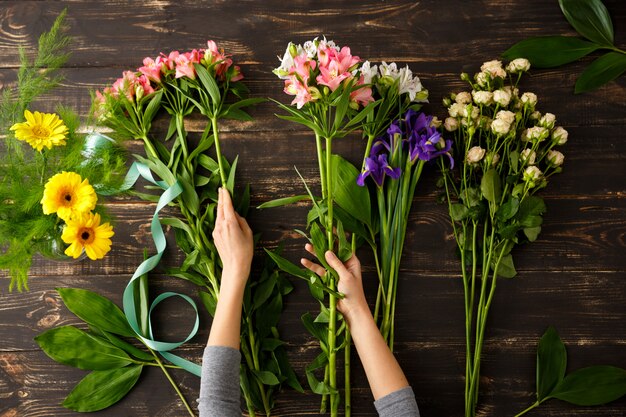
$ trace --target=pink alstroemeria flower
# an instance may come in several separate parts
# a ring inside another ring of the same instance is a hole
[[[203,56],[208,65],[215,64],[215,72],[217,77],[223,79],[227,71],[233,63],[229,56],[224,53],[223,49],[219,50],[216,43],[211,40],[207,42],[207,48]]]
[[[298,109],[300,109],[307,103],[312,100],[312,97],[308,87],[299,80],[294,76],[289,79],[285,81],[285,85],[284,92],[289,95],[295,95],[295,97],[291,104],[296,104]]]
[[[143,96],[153,93],[155,91],[153,87],[151,86],[149,78],[146,75],[142,75],[136,78],[136,84],[135,88],[140,85],[142,89],[143,87]]]
[[[117,98],[122,93],[128,100],[133,101],[135,93],[136,76],[134,72],[130,71],[124,71],[122,77],[116,80],[113,84],[111,88],[111,92],[113,96]]]
[[[319,67],[320,73],[316,79],[319,84],[328,86],[334,92],[344,80],[352,78],[352,75],[349,69],[360,61],[359,57],[351,55],[349,47],[343,47],[339,52],[332,48],[328,47],[322,51],[321,58],[318,50],[318,60],[321,62]]]
[[[313,60],[308,58],[306,52],[294,57],[294,64],[289,70],[289,75],[297,75],[301,79],[304,84],[308,84],[308,81],[310,76],[310,72],[316,68],[316,62]]]
[[[366,87],[361,87],[354,91],[350,95],[350,100],[354,102],[358,103],[364,106],[367,106],[367,104],[375,101],[372,95],[372,89],[368,86]],[[364,84],[364,77],[362,74],[356,86],[360,86]]]
[[[176,71],[175,78],[188,77],[192,79],[196,79],[196,73],[195,69],[193,65],[193,62],[187,55],[183,54],[176,57],[174,61],[176,66],[175,67]]]
[[[165,63],[162,59],[159,59],[163,57],[157,57],[156,61],[149,57],[145,57],[143,61],[143,66],[137,69],[138,71],[147,77],[152,81],[159,83],[161,82],[161,73]]]
[[[231,82],[234,82],[239,81],[244,78],[243,74],[242,74],[239,66],[234,66],[234,69],[233,74],[231,78]]]

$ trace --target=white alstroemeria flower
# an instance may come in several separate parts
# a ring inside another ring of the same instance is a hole
[[[488,91],[472,91],[472,96],[475,103],[485,105],[490,105],[493,101],[493,93]]]
[[[468,152],[466,157],[466,161],[470,164],[475,164],[481,161],[485,155],[486,152],[487,151],[479,146],[475,146],[471,148],[470,148]]]
[[[503,136],[509,133],[511,127],[511,123],[509,123],[505,120],[496,118],[496,119],[491,122],[491,129],[493,133]]]
[[[530,61],[524,58],[517,58],[512,61],[506,66],[506,70],[510,73],[516,73],[525,72],[529,71],[529,70],[531,66]]]
[[[568,140],[568,133],[565,129],[561,127],[558,127],[552,131],[552,140],[558,145],[564,145]]]
[[[451,132],[457,130],[459,126],[458,120],[456,118],[452,117],[447,117],[444,122],[444,127],[447,131]]]
[[[522,163],[529,165],[534,165],[536,160],[536,152],[531,149],[528,148],[523,150],[520,154],[520,159]]]
[[[538,123],[538,125],[544,127],[548,129],[552,129],[555,125],[556,119],[555,115],[551,113],[545,113],[540,119]]]
[[[400,94],[408,93],[409,95],[410,101],[415,101],[417,94],[423,90],[423,88],[419,78],[417,76],[413,77],[412,71],[406,66],[398,71],[399,89]],[[417,101],[423,102],[427,102],[427,100],[421,99]]]
[[[289,79],[289,71],[294,64],[294,57],[300,54],[304,50],[301,45],[296,45],[290,42],[285,52],[283,57],[278,56],[278,58],[281,62],[281,65],[277,68],[272,71],[276,74],[280,79]]]
[[[525,105],[527,105],[533,108],[536,106],[537,102],[537,95],[531,92],[526,92],[522,94],[521,98],[521,102]]]
[[[506,78],[506,73],[502,66],[502,62],[498,60],[488,61],[483,63],[481,67],[481,72],[490,74],[492,78],[500,77],[501,78]]]
[[[323,39],[317,42],[317,50],[322,49],[328,48],[332,48],[338,51],[340,51],[340,47],[336,45],[334,41],[330,40],[327,40],[325,36],[324,35]],[[314,39],[317,41],[317,38]]]
[[[550,150],[547,154],[547,159],[549,163],[553,166],[557,167],[562,165],[564,161],[564,156],[561,152],[554,150]]]
[[[461,92],[456,95],[455,100],[457,103],[464,104],[468,104],[472,102],[472,97],[470,93],[468,92]]]
[[[495,90],[493,93],[493,101],[501,106],[506,107],[510,102],[511,98],[511,94],[510,92],[503,89],[498,89],[500,90]]]
[[[316,58],[318,49],[317,44],[317,37],[311,41],[306,41],[303,45],[304,52],[305,50],[308,58]]]
[[[379,72],[381,77],[383,77],[387,76],[395,80],[399,78],[399,72],[397,68],[397,63],[393,62],[389,64],[383,61],[379,66]]]
[[[512,124],[515,120],[515,113],[512,112],[507,110],[500,110],[496,115],[496,119],[501,120],[509,124],[509,125]]]
[[[362,76],[365,84],[371,84],[378,76],[378,68],[375,64],[373,67],[369,61],[365,61],[358,70]]]

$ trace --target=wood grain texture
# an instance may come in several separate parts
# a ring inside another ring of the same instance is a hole
[[[31,47],[65,6],[74,41],[64,83],[51,95],[38,101],[38,109],[51,110],[60,102],[87,116],[90,104],[89,91],[110,84],[123,70],[137,68],[143,57],[174,49],[183,50],[200,47],[211,38],[232,53],[243,70],[252,95],[286,101],[281,83],[270,73],[289,40],[300,42],[324,33],[363,58],[408,63],[431,93],[428,110],[443,117],[441,98],[465,87],[458,77],[460,71],[475,72],[483,61],[493,59],[515,42],[533,35],[574,34],[554,1],[533,0],[421,1],[214,1],[169,0],[125,1],[12,1],[0,1],[0,85],[9,86],[15,80],[18,63],[17,46]],[[542,193],[549,207],[538,242],[514,250],[518,278],[500,281],[490,317],[484,352],[480,416],[511,416],[533,402],[536,343],[548,324],[556,326],[568,348],[570,370],[600,363],[626,367],[626,164],[626,76],[592,93],[574,96],[574,82],[592,57],[556,70],[533,70],[521,89],[538,93],[540,110],[555,113],[559,124],[569,130],[565,169]],[[58,405],[85,372],[56,364],[39,351],[32,337],[45,330],[62,324],[81,324],[63,305],[54,287],[76,287],[94,290],[120,303],[123,289],[142,258],[143,247],[151,248],[149,222],[155,205],[122,195],[106,203],[117,227],[113,250],[103,261],[60,263],[37,258],[31,271],[30,293],[6,293],[6,285],[0,286],[0,417],[78,416]],[[461,416],[462,410],[464,340],[462,296],[458,261],[445,209],[436,203],[435,169],[426,171],[414,203],[401,272],[397,319],[397,356],[414,388],[423,416]],[[222,123],[223,147],[228,158],[240,155],[238,184],[251,183],[253,204],[304,192],[293,165],[318,189],[312,134],[297,125],[275,119],[276,105],[264,103],[251,110],[255,121]],[[183,416],[185,411],[159,369],[147,369],[128,397],[99,416]],[[271,248],[284,242],[286,257],[296,261],[302,254],[303,241],[292,229],[305,225],[306,203],[290,207],[251,211],[250,222],[254,230],[263,233],[262,244]],[[294,281],[296,289],[287,302],[280,329],[296,371],[302,376],[304,366],[319,353],[298,317],[317,308],[305,285]],[[158,335],[168,340],[183,338],[190,327],[188,306],[172,301],[155,312]],[[626,398],[602,407],[582,408],[551,400],[531,415],[612,417],[626,415]],[[286,391],[277,399],[276,416],[316,416],[319,396]],[[365,376],[355,356],[353,406],[355,416],[375,416]],[[162,269],[152,276],[151,295],[172,289],[195,297],[194,286],[162,275]],[[626,45],[626,4],[618,0],[606,0],[614,21],[617,45]],[[201,333],[182,349],[181,355],[199,362],[210,325],[208,314],[201,313]],[[335,142],[337,152],[358,163],[364,144],[355,136]],[[361,250],[366,291],[372,303],[376,285],[370,254]],[[198,378],[182,373],[173,373],[189,400],[196,399],[199,383]],[[164,266],[174,266],[183,261],[170,232]],[[194,136],[203,129],[204,120],[193,118],[185,126]],[[156,124],[158,135],[165,131],[168,120],[161,116]],[[129,143],[129,152],[142,152],[138,143]]]

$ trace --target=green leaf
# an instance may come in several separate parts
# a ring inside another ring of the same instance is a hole
[[[252,369],[252,371],[256,378],[260,381],[265,385],[269,385],[272,386],[277,385],[280,383],[277,377],[272,373],[268,371],[259,371]]]
[[[512,197],[503,204],[503,205],[499,207],[498,211],[496,213],[497,218],[501,221],[505,221],[511,219],[518,212],[519,206],[519,199],[515,198],[516,197]]]
[[[497,270],[498,277],[509,278],[513,278],[517,274],[516,270],[514,266],[513,258],[511,254],[507,254],[502,257],[498,266],[498,272]],[[496,261],[492,260],[492,269],[496,268],[495,267],[495,262]]]
[[[252,298],[253,296],[253,308],[256,309],[263,305],[268,299],[272,294],[276,283],[275,279],[270,278],[261,282],[254,287]]]
[[[154,357],[150,354],[119,338],[110,333],[103,331],[92,326],[90,326],[90,330],[95,334],[99,336],[104,337],[112,344],[117,347],[125,351],[136,358],[141,360],[148,361],[154,361]]]
[[[195,62],[194,66],[199,79],[203,86],[211,97],[214,106],[219,105],[221,98],[219,88],[215,80],[204,66]]]
[[[142,365],[131,365],[126,367],[111,370],[93,371],[90,373],[77,384],[62,404],[65,408],[80,412],[90,412],[102,410],[116,403],[124,397],[134,386],[137,382],[141,374],[143,367]]]
[[[253,117],[251,116],[246,112],[242,110],[238,109],[230,109],[228,112],[223,114],[222,117],[228,119],[236,120],[241,121],[252,121]]]
[[[302,279],[309,280],[309,274],[304,269],[300,268],[291,262],[279,255],[265,248],[264,248],[266,252],[272,259],[281,270],[289,274]]]
[[[537,392],[537,400],[542,401],[549,396],[554,389],[564,378],[567,364],[567,354],[563,343],[554,327],[549,327],[540,340],[538,345],[537,354],[536,384]]]
[[[338,155],[332,155],[331,160],[334,180],[333,193],[334,201],[348,213],[368,226],[372,227],[371,212],[371,202],[368,188],[359,186],[356,182],[359,172],[357,168],[349,162]]]
[[[128,323],[126,317],[120,308],[108,299],[100,295],[90,291],[76,288],[56,288],[68,309],[77,316],[87,323],[105,331],[133,338],[135,334]]]
[[[569,22],[579,34],[592,41],[604,46],[612,46],[614,41],[613,25],[608,11],[601,0],[559,0],[559,4],[564,15]]]
[[[193,234],[189,226],[181,220],[182,219],[171,217],[173,218],[161,218],[160,220],[162,225],[168,225],[175,228],[180,229],[186,232],[190,237],[194,235]]]
[[[257,209],[261,209],[278,207],[296,203],[302,201],[306,200],[310,200],[310,195],[298,195],[296,196],[281,198],[265,202],[258,206],[257,205]]]
[[[450,215],[453,221],[460,221],[465,219],[468,215],[469,211],[467,207],[463,204],[455,203],[450,206]]]
[[[142,121],[145,128],[149,130],[150,124],[156,115],[160,107],[163,93],[162,89],[154,93],[153,97],[150,100],[149,104],[147,105],[143,115]]]
[[[501,181],[500,177],[495,169],[491,168],[484,174],[481,183],[481,191],[483,196],[490,202],[494,204],[499,203],[501,196],[502,190],[501,185]]]
[[[528,227],[523,229],[523,231],[526,236],[530,242],[534,242],[538,237],[541,231],[541,227],[540,226],[536,226],[534,227]]]
[[[322,381],[320,381],[315,377],[314,372],[316,370],[325,367],[328,362],[328,359],[326,353],[322,352],[314,359],[312,363],[308,365],[305,369],[306,376],[310,387],[313,392],[320,395],[329,394],[332,392],[336,392],[336,390],[332,390],[330,386]]]
[[[611,366],[592,366],[575,371],[566,376],[556,387],[550,395],[551,398],[556,398],[576,405],[585,406],[594,406],[608,403],[626,395],[626,370]]]
[[[316,322],[310,313],[305,313],[301,318],[301,320],[308,332],[321,342],[322,350],[326,350],[327,343],[328,339],[328,326],[322,323]]]
[[[267,338],[262,340],[261,346],[261,350],[266,351],[273,351],[279,347],[285,344],[286,343],[278,339],[271,338]]]
[[[517,58],[525,58],[529,60],[533,67],[542,68],[548,68],[557,67],[577,60],[585,56],[598,49],[598,45],[575,37],[557,36],[546,36],[526,39],[514,45],[502,54],[503,58],[510,60]]]
[[[93,370],[103,370],[119,368],[123,367],[131,363],[131,359],[126,352],[116,347],[104,339],[95,336],[78,329],[72,326],[63,326],[46,331],[34,338],[41,348],[51,359],[64,364],[82,369]]]
[[[219,165],[217,161],[216,161],[212,158],[204,154],[202,154],[198,156],[197,160],[200,165],[208,170],[213,173],[219,170]]]
[[[229,171],[227,180],[226,187],[231,194],[232,196],[234,192],[234,187],[236,172],[238,161],[238,155],[233,162],[231,166]]]
[[[626,71],[626,55],[616,52],[609,52],[592,62],[578,78],[575,87],[576,94],[593,90],[615,79],[621,75]]]
[[[217,300],[207,292],[203,291],[198,291],[198,294],[202,302],[206,309],[212,317],[215,315],[215,311],[217,304]]]
[[[516,218],[522,221],[529,216],[537,215],[541,215],[545,212],[547,208],[542,198],[537,196],[530,196],[525,198],[521,201],[518,212]]]

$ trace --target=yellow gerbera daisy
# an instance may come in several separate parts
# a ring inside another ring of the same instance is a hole
[[[62,172],[50,178],[46,184],[41,202],[44,214],[49,214],[56,213],[62,219],[66,221],[75,215],[88,212],[94,209],[96,205],[97,199],[95,191],[87,179],[82,180],[81,176],[74,172]]]
[[[112,242],[110,238],[114,235],[112,226],[108,223],[100,224],[101,219],[99,214],[87,213],[83,213],[68,220],[61,236],[63,241],[71,245],[65,250],[65,254],[74,258],[78,258],[84,250],[89,258],[93,260],[101,259],[110,251]]]
[[[18,123],[14,124],[9,130],[15,131],[15,137],[19,140],[25,141],[33,147],[37,151],[41,152],[44,147],[50,149],[54,146],[66,145],[66,137],[68,129],[62,120],[55,114],[36,112],[32,113],[28,110],[25,110],[24,115],[26,122]]]

